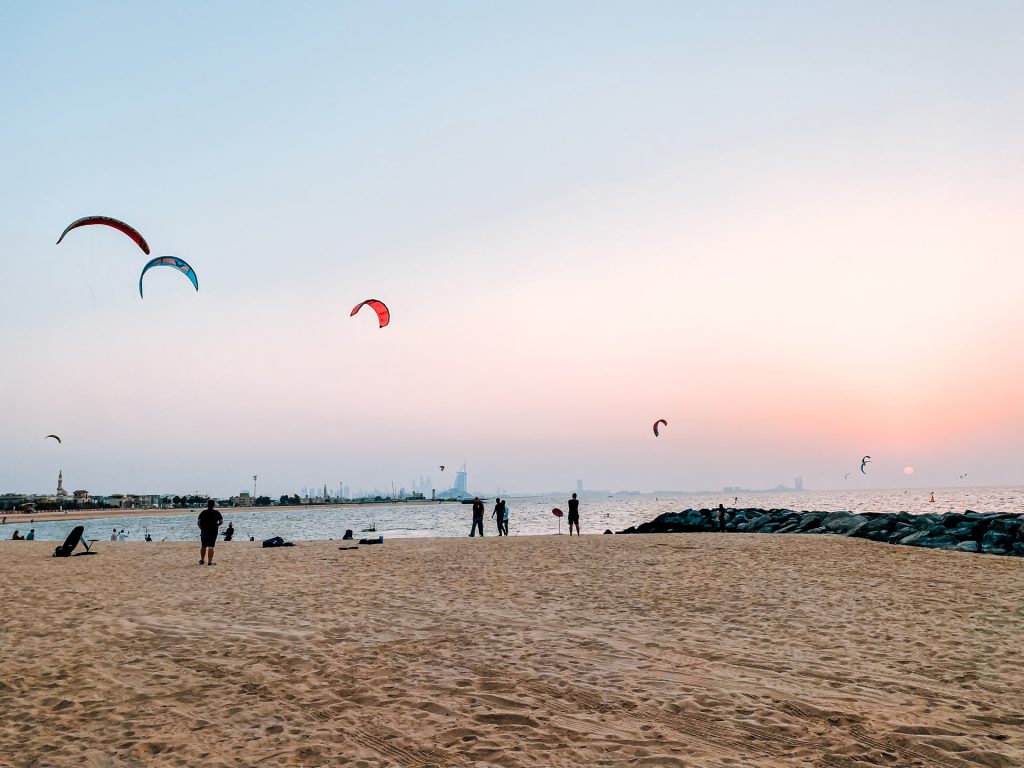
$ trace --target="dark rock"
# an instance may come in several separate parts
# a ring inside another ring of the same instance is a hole
[[[1012,549],[1015,542],[1013,536],[990,529],[981,540],[981,547],[983,552],[1001,554]]]
[[[799,524],[796,531],[805,532],[814,528],[820,527],[821,522],[825,517],[825,513],[821,512],[809,512],[801,515]]]
[[[609,529],[606,529],[604,532],[605,535],[610,535],[614,532]]]
[[[740,532],[823,534],[842,535],[903,545],[1024,557],[1024,516],[1006,513],[994,514],[977,513],[969,510],[963,513],[914,515],[908,512],[855,514],[848,511],[831,512],[776,509],[741,508],[727,510],[725,530]],[[699,532],[719,532],[717,509],[688,509],[660,515],[653,520],[624,529],[621,533]]]
[[[1016,538],[1021,527],[1021,519],[1014,517],[1012,518],[1005,518],[992,520],[988,528],[988,533],[993,533],[1009,535],[1012,538]]]
[[[849,512],[834,512],[827,515],[822,521],[821,526],[832,532],[840,534],[847,534],[865,520],[862,516],[856,515]]]

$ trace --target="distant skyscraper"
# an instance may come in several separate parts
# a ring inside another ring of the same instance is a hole
[[[464,464],[461,469],[457,471],[453,488],[458,494],[465,495],[467,492],[467,476],[466,465]]]
[[[583,485],[582,480],[577,479],[576,484],[576,489],[578,494],[582,494],[583,490]]]
[[[794,486],[797,491],[801,491],[804,490],[802,477],[796,477],[794,481]]]

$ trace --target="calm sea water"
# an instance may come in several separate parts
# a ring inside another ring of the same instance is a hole
[[[934,489],[936,502],[930,503],[930,490],[807,491],[800,493],[741,494],[735,502],[733,494],[685,495],[619,495],[608,497],[583,496],[581,503],[581,528],[584,533],[600,533],[607,529],[615,531],[650,520],[662,513],[693,508],[730,506],[832,511],[937,513],[973,511],[1024,513],[1024,486]],[[222,508],[223,519],[234,523],[237,541],[247,541],[251,535],[257,542],[275,535],[294,541],[340,539],[347,528],[353,530],[357,539],[364,536],[407,537],[468,536],[471,520],[471,506],[448,503],[421,505],[316,507],[311,509],[246,511]],[[132,516],[83,521],[87,538],[109,539],[112,528],[129,530],[131,541],[142,541],[147,530],[155,540],[190,541],[197,539],[196,517],[198,509],[184,515]],[[565,508],[569,494],[554,496],[509,497],[511,535],[551,535],[559,532],[559,520],[550,513],[553,507]],[[30,517],[8,516],[8,523],[0,527],[0,538],[9,539],[15,527],[23,534],[34,527],[37,539],[62,541],[76,522],[71,518],[50,522],[29,523]],[[486,503],[485,535],[496,535],[492,499]],[[368,527],[377,527],[374,534],[360,532]],[[565,518],[561,519],[561,532],[567,532]]]

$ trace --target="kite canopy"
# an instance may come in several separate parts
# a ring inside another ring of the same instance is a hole
[[[369,305],[376,312],[379,322],[379,327],[382,328],[388,325],[390,318],[390,313],[386,305],[381,301],[374,299],[369,299],[355,306],[350,313],[350,317],[356,315],[364,305]]]
[[[441,471],[443,472],[445,469],[445,465],[439,465]]]
[[[177,269],[187,277],[198,292],[198,282],[196,274],[191,266],[186,262],[180,258],[169,256],[164,256],[152,259],[145,265],[139,279],[139,288],[140,298],[143,298],[143,277],[149,269],[158,266],[167,266]]]
[[[133,240],[145,254],[150,255],[150,249],[146,241],[138,231],[126,223],[110,217],[102,216],[88,216],[76,220],[66,227],[57,242],[59,245],[67,233],[76,228],[89,225],[103,225],[111,227],[123,233]]]
[[[56,440],[57,442],[62,444],[62,442],[61,438],[57,435],[53,434],[48,434],[50,435],[45,436],[43,440],[51,438]]]
[[[860,470],[863,474],[866,474],[866,464],[870,463],[871,457],[866,455],[862,458]]]
[[[559,518],[563,516],[563,512],[561,509],[557,508],[553,508],[552,510],[552,514],[557,517],[559,517]]]
[[[667,421],[663,419],[660,419],[653,423],[653,431],[655,436],[657,437],[660,435],[659,430],[659,424],[667,426],[668,425]]]

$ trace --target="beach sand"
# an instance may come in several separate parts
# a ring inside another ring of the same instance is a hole
[[[53,542],[0,542],[0,765],[5,766],[546,766],[1020,766],[1024,765],[1024,560],[900,547],[831,536],[682,535],[399,540],[338,552],[339,542],[301,543],[293,548],[266,550],[248,542],[220,543],[216,567],[198,567],[196,545],[98,542],[95,557],[52,559]]]

